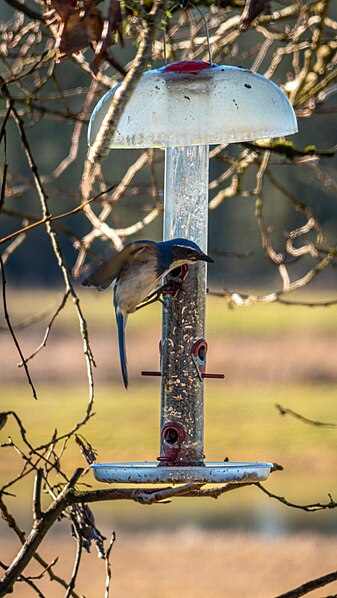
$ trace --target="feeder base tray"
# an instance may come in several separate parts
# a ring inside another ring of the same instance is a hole
[[[109,463],[95,464],[91,465],[96,480],[108,483],[149,483],[158,484],[167,483],[171,484],[186,483],[224,483],[228,482],[235,483],[262,481],[268,478],[274,464],[269,463],[229,462],[210,462],[206,463],[202,466],[164,466],[160,465],[156,462],[137,462],[135,463],[127,462],[125,463]]]

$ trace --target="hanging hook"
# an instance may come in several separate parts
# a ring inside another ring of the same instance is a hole
[[[206,34],[207,44],[209,56],[209,62],[211,67],[213,66],[212,55],[210,43],[209,29],[208,26],[206,19],[203,13],[199,7],[190,2],[189,4],[197,11],[201,18],[204,24]]]
[[[209,58],[209,63],[212,68],[213,64],[212,55],[211,49],[209,30],[207,22],[205,17],[200,8],[188,0],[179,0],[179,2],[172,7],[171,12],[172,12],[178,7],[186,10],[190,6],[196,10],[201,18],[203,22],[205,28],[207,43]],[[166,40],[166,24],[163,30],[164,42],[163,46],[164,53],[164,57],[165,65],[167,66]]]
[[[164,59],[165,65],[166,67],[168,63],[167,60],[166,43],[166,23],[163,30],[163,45]]]

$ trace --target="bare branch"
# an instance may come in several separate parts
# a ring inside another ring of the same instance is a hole
[[[43,470],[39,467],[36,472],[35,482],[34,486],[33,507],[33,516],[35,521],[41,519],[42,515],[43,515],[41,507],[41,487],[43,475]]]
[[[44,19],[42,15],[31,9],[26,5],[22,3],[18,0],[5,0],[8,4],[17,10],[22,12],[28,17],[32,19],[44,22]]]
[[[274,494],[269,491],[260,483],[254,484],[264,493],[269,497],[274,499],[288,507],[308,512],[312,512],[324,510],[329,510],[337,508],[337,504],[330,496],[330,501],[327,503],[314,503],[303,505],[296,503],[290,501],[284,497]]]
[[[64,598],[68,598],[71,596],[72,592],[75,587],[77,575],[78,575],[81,558],[83,549],[83,541],[81,533],[79,532],[78,525],[75,519],[76,518],[72,518],[72,522],[77,545],[76,554],[72,575],[68,585],[67,591]]]
[[[55,320],[59,314],[65,306],[70,293],[69,291],[66,291],[62,298],[61,302],[56,311],[53,315],[48,325],[43,339],[39,346],[35,350],[35,351],[28,356],[25,361],[26,363],[38,354],[41,349],[46,346],[52,326]],[[22,361],[17,366],[22,367],[24,365]]]
[[[292,590],[286,592],[277,596],[276,598],[297,598],[304,595],[317,589],[325,586],[337,580],[337,571],[335,571],[318,578],[317,578],[305,583],[302,585]]]
[[[11,323],[8,311],[7,304],[6,287],[7,281],[6,281],[4,265],[3,260],[0,254],[0,264],[2,280],[2,296],[4,311],[4,315],[11,335],[18,352],[22,361],[24,367],[28,382],[31,388],[34,399],[37,399],[37,395],[36,390],[30,375],[29,370],[27,365],[19,343],[17,339]]]
[[[115,531],[113,531],[110,538],[109,545],[107,549],[105,557],[106,569],[106,579],[105,594],[105,598],[109,598],[110,589],[111,577],[111,572],[110,555],[111,551],[116,539],[116,536]]]
[[[290,415],[297,419],[298,419],[303,422],[314,426],[328,428],[336,428],[337,424],[335,423],[330,423],[313,420],[309,419],[302,415],[297,413],[289,408],[285,408],[278,404],[274,405],[281,415]]]

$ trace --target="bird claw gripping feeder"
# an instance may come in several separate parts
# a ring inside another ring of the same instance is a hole
[[[188,238],[198,244],[202,251],[207,252],[209,145],[276,137],[295,133],[297,129],[296,117],[287,97],[274,83],[258,74],[242,68],[212,65],[199,61],[183,61],[144,73],[126,106],[110,143],[110,148],[164,148],[165,155],[164,240],[179,237]],[[204,338],[206,283],[206,264],[198,263],[174,275],[183,292],[168,292],[164,294],[161,352],[161,388],[161,414],[160,455],[156,462],[93,464],[95,478],[105,482],[180,483],[248,482],[267,479],[272,467],[272,463],[204,463],[203,413],[204,377],[224,377],[205,373],[207,344]],[[113,98],[119,92],[117,86],[103,96],[93,112],[89,128],[89,143],[93,144]]]

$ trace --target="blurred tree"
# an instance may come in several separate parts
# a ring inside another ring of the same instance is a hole
[[[210,246],[213,253],[228,259],[218,277],[218,287],[225,279],[226,287],[214,292],[227,298],[230,304],[246,305],[255,301],[284,301],[289,293],[303,287],[334,266],[336,253],[336,183],[333,177],[336,164],[336,147],[337,6],[329,0],[219,0],[195,0],[193,4],[107,0],[5,0],[1,7],[0,38],[1,127],[0,132],[2,182],[0,200],[1,224],[1,268],[5,319],[19,351],[34,397],[35,387],[9,319],[6,298],[6,272],[18,284],[51,280],[64,285],[64,296],[47,329],[45,343],[53,322],[71,297],[78,315],[88,373],[89,399],[82,420],[61,437],[56,434],[44,446],[33,446],[21,420],[14,411],[0,414],[0,426],[4,431],[9,417],[15,420],[22,438],[18,446],[10,439],[2,445],[19,452],[24,466],[16,479],[7,481],[0,490],[0,509],[5,520],[24,546],[10,565],[1,564],[5,571],[0,586],[0,597],[11,591],[17,579],[39,591],[37,581],[24,573],[32,557],[42,566],[41,573],[65,587],[67,596],[77,596],[75,586],[82,550],[95,541],[99,555],[107,559],[107,590],[109,594],[109,558],[113,537],[107,550],[87,503],[103,500],[127,498],[147,504],[178,495],[217,495],[232,488],[226,486],[211,492],[194,486],[156,491],[138,490],[78,490],[75,486],[84,471],[78,470],[71,478],[62,470],[61,456],[69,441],[76,440],[89,464],[95,459],[94,450],[78,433],[91,417],[94,397],[93,362],[85,318],[70,273],[70,263],[78,273],[88,253],[93,258],[107,241],[118,250],[134,236],[161,236],[163,155],[159,150],[129,151],[107,162],[108,140],[143,71],[166,60],[207,59],[207,41],[203,19],[193,6],[201,9],[208,24],[210,45],[214,61],[244,66],[275,80],[289,97],[300,121],[300,133],[290,141],[280,139],[211,148]],[[36,551],[50,527],[61,516],[70,519],[78,550],[71,582],[61,579]],[[8,509],[5,497],[22,475],[35,475],[33,527],[27,538]],[[86,131],[91,111],[104,91],[120,82],[122,93],[110,119],[111,131],[103,130],[100,141],[86,155]],[[272,276],[271,289],[261,296],[254,290],[242,293],[236,285],[248,286],[266,271]],[[294,505],[279,497],[273,497],[289,506],[311,510],[337,507],[333,499],[326,505]],[[41,491],[50,496],[50,505],[44,512],[41,507]],[[315,583],[317,588],[337,578],[335,573]],[[286,596],[306,594],[310,585]]]

